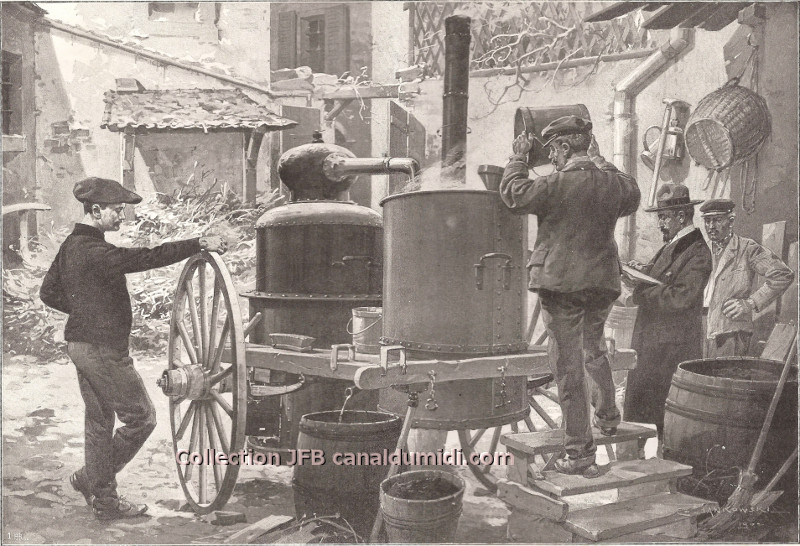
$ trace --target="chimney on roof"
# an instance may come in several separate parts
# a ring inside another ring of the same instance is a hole
[[[116,87],[116,91],[119,93],[126,93],[141,92],[145,90],[145,89],[139,81],[133,78],[119,78],[115,79]]]

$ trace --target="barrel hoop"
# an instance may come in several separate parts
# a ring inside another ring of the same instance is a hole
[[[761,423],[747,424],[751,422],[745,420],[739,421],[734,421],[728,416],[696,409],[688,409],[673,402],[667,398],[665,405],[665,410],[680,416],[697,419],[701,421],[733,428],[748,429],[761,429]]]
[[[693,393],[702,394],[719,393],[723,393],[727,399],[733,398],[742,399],[752,398],[754,396],[767,399],[771,399],[771,393],[766,390],[760,390],[742,387],[723,386],[713,385],[700,385],[696,383],[688,382],[677,374],[672,378],[672,385]]]
[[[386,513],[385,507],[381,509],[383,515],[386,523],[390,523],[394,526],[399,528],[416,529],[423,527],[438,528],[442,523],[459,518],[462,512],[462,508],[460,504],[457,509],[443,514],[437,517],[429,518],[418,517],[416,514],[413,519],[399,518]],[[437,498],[429,502],[436,502]]]

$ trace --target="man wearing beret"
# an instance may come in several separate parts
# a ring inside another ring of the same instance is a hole
[[[543,130],[542,139],[557,172],[529,180],[526,156],[533,143],[532,135],[520,134],[512,144],[513,154],[505,169],[500,187],[501,199],[513,213],[536,215],[538,220],[537,238],[529,263],[529,290],[538,292],[545,326],[549,336],[548,354],[551,368],[556,378],[565,429],[565,455],[555,463],[555,470],[568,474],[597,475],[592,427],[587,398],[587,372],[592,381],[592,400],[595,410],[594,421],[604,434],[614,434],[621,418],[615,403],[615,391],[603,333],[605,322],[613,302],[620,295],[620,268],[614,232],[617,219],[635,213],[640,199],[640,192],[634,179],[603,160],[595,164],[587,153],[593,142],[591,122],[576,116],[565,116],[554,121]]]
[[[711,254],[700,230],[693,225],[694,208],[701,200],[691,200],[687,186],[676,184],[664,184],[657,192],[657,206],[644,211],[658,214],[658,227],[665,243],[646,266],[633,261],[627,264],[662,282],[658,285],[639,283],[634,289],[631,300],[639,306],[632,338],[632,347],[637,353],[637,367],[628,372],[623,415],[626,421],[655,424],[657,428],[659,448],[662,444],[665,404],[672,378],[680,362],[702,357],[702,313],[703,291],[712,269]]]
[[[713,274],[705,292],[705,304],[708,313],[705,352],[707,358],[748,355],[753,331],[753,312],[762,310],[783,294],[793,281],[794,275],[791,269],[770,251],[754,240],[736,235],[733,231],[735,203],[729,199],[714,199],[706,202],[700,208],[708,236],[711,242],[713,258]],[[764,282],[756,291],[751,290],[757,274],[764,278]]]
[[[146,512],[147,506],[133,503],[118,495],[115,476],[136,454],[156,425],[154,407],[128,353],[128,339],[131,331],[132,311],[125,275],[173,264],[204,250],[224,253],[227,244],[220,238],[211,236],[166,243],[154,248],[121,248],[105,241],[104,232],[118,230],[123,219],[125,203],[137,204],[143,199],[112,180],[93,177],[77,182],[73,191],[76,198],[83,203],[84,217],[62,244],[42,284],[40,295],[44,304],[69,315],[64,332],[68,353],[77,370],[79,386],[85,405],[85,466],[70,476],[70,484],[83,495],[98,519],[107,520],[138,516]],[[115,417],[124,425],[114,431]]]

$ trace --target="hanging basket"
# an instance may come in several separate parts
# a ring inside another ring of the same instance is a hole
[[[771,124],[769,112],[765,99],[750,89],[738,85],[739,78],[733,78],[723,86],[702,99],[688,120],[685,132],[686,147],[693,160],[709,169],[720,170],[742,162],[757,153],[771,132]]]

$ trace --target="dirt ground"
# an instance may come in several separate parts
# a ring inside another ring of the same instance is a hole
[[[155,385],[165,365],[165,358],[140,354],[132,356],[156,407],[159,423],[139,454],[118,476],[120,493],[135,501],[148,503],[150,517],[111,522],[96,521],[81,495],[71,488],[67,477],[83,464],[83,408],[74,367],[68,359],[40,364],[30,357],[6,355],[3,359],[2,543],[69,543],[73,544],[128,543],[180,544],[191,543],[218,543],[247,525],[243,523],[224,527],[212,525],[212,516],[201,517],[179,510],[185,501],[178,479],[172,452],[167,399]],[[245,513],[250,524],[270,515],[295,515],[291,485],[292,467],[260,467],[242,466],[233,496],[223,510]],[[503,502],[485,493],[466,467],[460,467],[455,470],[468,482],[457,538],[458,542],[487,543],[504,542],[508,510]],[[448,445],[458,446],[455,432],[448,436]]]
[[[220,543],[236,531],[269,515],[295,515],[291,485],[292,467],[242,466],[233,496],[223,510],[245,513],[248,522],[223,527],[212,525],[213,515],[200,517],[180,509],[186,503],[178,480],[172,452],[167,399],[155,385],[165,365],[165,357],[134,353],[137,366],[156,406],[159,424],[138,455],[118,476],[120,493],[149,506],[149,516],[124,521],[100,522],[95,519],[81,496],[70,487],[67,477],[83,464],[83,408],[74,367],[68,359],[42,363],[31,357],[5,355],[2,364],[2,543],[66,543],[75,544],[118,543],[161,544]],[[465,467],[454,467],[467,483],[462,514],[455,539],[456,543],[504,543],[509,511],[505,504],[485,490]],[[734,536],[727,537],[727,542],[797,542],[797,520],[786,522],[784,517],[779,525],[742,530]],[[456,432],[449,432],[446,448],[460,447]],[[557,416],[558,410],[552,402],[543,400],[547,410]],[[489,433],[477,446],[479,451],[488,449]],[[655,444],[651,439],[646,448],[648,458],[654,455]],[[603,450],[599,450],[599,464],[603,463]]]

